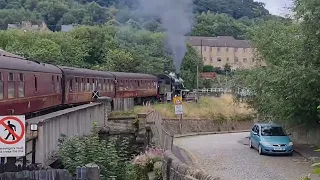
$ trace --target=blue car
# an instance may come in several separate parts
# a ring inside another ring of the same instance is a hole
[[[250,148],[254,148],[257,149],[260,155],[265,154],[284,154],[292,156],[293,154],[293,144],[289,137],[287,137],[291,134],[286,134],[282,127],[280,125],[274,124],[262,124],[258,123],[253,126],[253,127],[250,133],[249,142],[249,144]]]

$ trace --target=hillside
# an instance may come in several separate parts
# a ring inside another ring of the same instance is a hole
[[[124,23],[131,19],[137,22],[145,28],[149,30],[158,31],[162,31],[158,19],[147,17],[149,18],[138,16],[135,10],[139,7],[138,0],[58,0],[0,0],[0,29],[7,29],[7,24],[20,22],[24,20],[29,20],[34,22],[45,21],[45,22],[51,30],[59,30],[61,24],[77,24],[90,25],[103,24],[115,18],[119,23]],[[238,1],[240,0],[194,0],[194,13],[199,14],[209,11],[216,13],[224,13],[236,19],[245,18],[245,19],[260,18],[267,16],[269,16],[269,13],[264,7],[263,3],[259,3],[252,0]]]

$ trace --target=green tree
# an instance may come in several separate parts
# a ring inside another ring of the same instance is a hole
[[[201,71],[206,72],[214,72],[214,67],[210,65],[204,65],[203,68],[203,70]]]
[[[200,78],[200,73],[202,69],[203,64],[202,60],[194,49],[194,48],[189,45],[187,45],[187,52],[183,60],[181,68],[181,74],[183,81],[184,79],[184,84],[187,88],[191,89],[196,88],[197,74],[197,66],[198,64],[199,74],[199,80]]]
[[[197,22],[192,32],[192,35],[197,36],[232,36],[238,39],[244,38],[244,36],[248,29],[248,27],[242,23],[225,14],[219,14],[208,12],[207,13],[203,13],[197,16],[196,20]]]
[[[265,61],[268,66],[264,68],[259,68],[238,73],[238,81],[243,86],[247,87],[256,94],[250,101],[251,105],[262,114],[269,116],[283,123],[314,123],[318,120],[316,107],[320,102],[320,96],[316,88],[320,86],[320,78],[318,62],[319,62],[319,46],[317,30],[319,18],[315,12],[317,4],[316,1],[309,1],[299,0],[296,6],[296,13],[305,19],[299,24],[293,23],[270,21],[266,22],[253,29],[250,35],[259,52],[259,56]]]

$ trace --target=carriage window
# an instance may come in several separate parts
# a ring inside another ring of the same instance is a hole
[[[14,98],[15,98],[15,88],[14,75],[13,73],[9,73],[8,82],[8,97],[9,99]]]
[[[69,82],[69,89],[71,93],[73,90],[73,86],[72,79],[70,79]]]
[[[38,88],[36,87],[38,87],[37,84],[37,79],[36,75],[34,75],[35,85],[35,92],[37,93]]]
[[[110,80],[110,91],[113,91],[114,87],[114,81]]]
[[[84,78],[81,78],[80,89],[80,91],[84,92],[85,91],[84,82]]]
[[[24,75],[25,74],[21,73],[19,75],[19,97],[21,98],[25,96],[25,94],[24,87],[25,89],[24,82]]]
[[[110,84],[110,80],[108,80],[110,79],[106,80],[105,87],[105,91],[110,91],[110,87],[109,89]]]
[[[90,79],[87,79],[87,82],[86,91],[90,91]]]
[[[52,92],[55,92],[55,79],[53,75],[52,78]]]
[[[94,85],[95,85],[93,89],[93,91],[99,90],[98,89],[98,80],[96,78]]]
[[[77,93],[78,91],[78,85],[79,87],[78,78],[77,76],[75,79],[75,85],[74,89]]]
[[[55,88],[56,86],[56,93],[60,93],[60,89],[59,76],[57,76],[56,79],[57,79],[56,82],[57,82]]]
[[[0,73],[0,99],[3,99],[4,97],[4,93],[3,92],[4,90],[3,87],[4,89],[3,84],[3,79],[1,71]]]

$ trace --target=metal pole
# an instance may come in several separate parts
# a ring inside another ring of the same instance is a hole
[[[199,95],[198,91],[199,87],[199,78],[198,80],[199,76],[199,63],[197,60],[197,86],[196,90],[197,88],[196,95],[196,100],[197,104],[199,100]],[[203,61],[202,45],[202,38],[201,41],[201,61]]]

